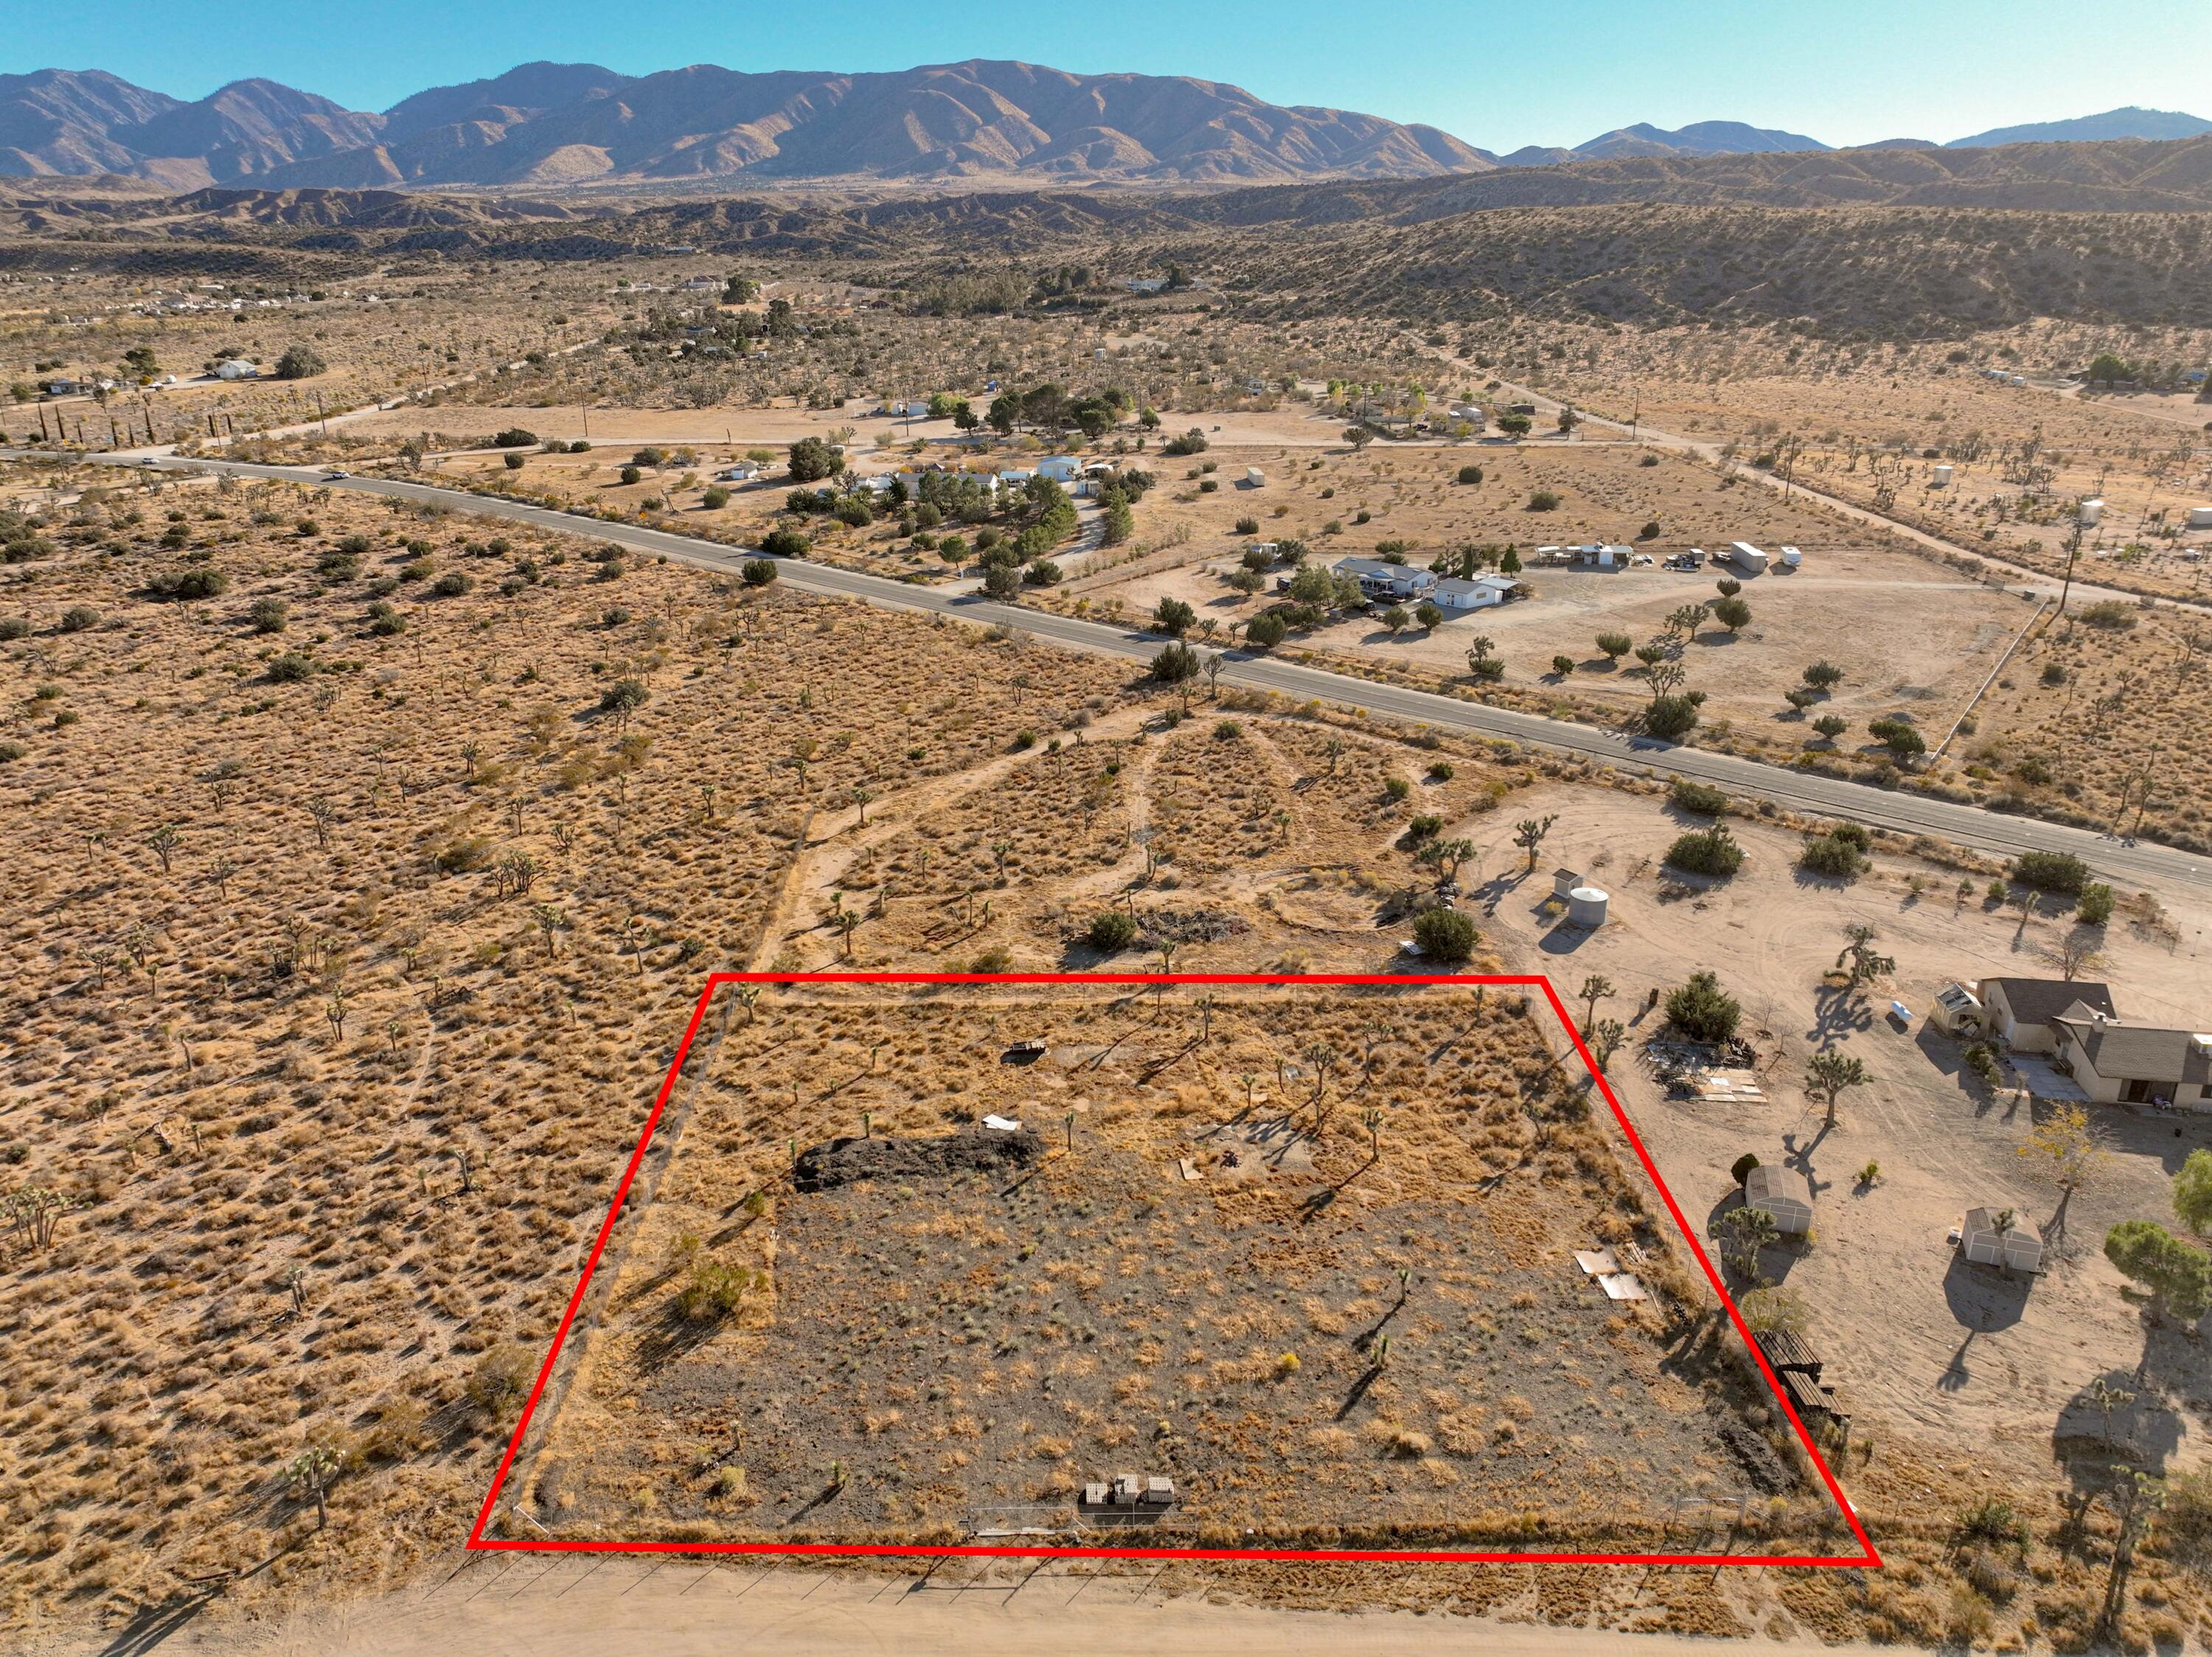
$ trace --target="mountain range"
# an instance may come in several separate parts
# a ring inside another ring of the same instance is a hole
[[[549,189],[594,183],[672,187],[735,178],[767,184],[814,180],[912,181],[981,179],[1073,186],[1092,183],[1267,184],[1328,179],[1419,179],[1573,162],[1826,152],[1831,147],[1802,134],[1715,120],[1666,131],[1644,123],[1619,127],[1573,149],[1533,146],[1496,155],[1432,127],[1328,107],[1274,106],[1233,85],[1186,77],[1075,74],[1017,62],[975,60],[887,73],[744,72],[704,64],[632,77],[592,64],[526,64],[493,78],[422,90],[380,113],[360,112],[264,78],[237,81],[197,101],[181,101],[99,70],[48,70],[0,77],[0,173],[36,176],[124,175],[178,190],[243,183],[268,187]],[[2212,131],[2212,123],[2185,114],[2130,108],[1955,139],[1948,149],[2019,142],[2185,137]],[[1896,140],[1875,149],[1933,149],[1926,140]]]

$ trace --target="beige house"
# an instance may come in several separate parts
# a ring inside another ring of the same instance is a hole
[[[2014,1051],[2047,1054],[2057,1051],[2057,1038],[2051,1021],[2078,1004],[2088,1014],[2113,1017],[2118,1015],[2108,985],[2100,983],[2011,978],[1991,978],[1980,980],[1975,987],[1986,1013],[1985,1027]]]
[[[2111,1015],[2076,1006],[2051,1020],[2057,1041],[2057,1059],[2092,1100],[2108,1103],[2154,1103],[2212,1112],[2212,1033],[2128,1025]]]

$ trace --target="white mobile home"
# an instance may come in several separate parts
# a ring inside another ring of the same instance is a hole
[[[1467,612],[1500,605],[1523,591],[1523,584],[1516,578],[1500,575],[1487,575],[1470,580],[1454,578],[1439,579],[1431,597],[1446,611]]]
[[[1073,480],[1081,468],[1081,463],[1071,456],[1049,456],[1039,459],[1035,469],[1036,474],[1064,484]]]

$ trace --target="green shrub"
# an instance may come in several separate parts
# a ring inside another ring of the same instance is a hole
[[[1760,1160],[1753,1154],[1747,1152],[1736,1160],[1731,1167],[1731,1176],[1735,1184],[1741,1186],[1747,1177],[1749,1172],[1761,1165]]]
[[[313,676],[317,670],[317,665],[312,658],[302,652],[289,651],[276,655],[269,663],[265,671],[267,678],[273,683],[294,683],[302,681]]]
[[[1139,930],[1137,921],[1124,910],[1105,910],[1095,914],[1086,930],[1086,940],[1093,948],[1107,954],[1128,949],[1136,942]]]
[[[1734,1035],[1741,1015],[1741,1004],[1723,991],[1712,972],[1698,972],[1667,997],[1664,1007],[1670,1023],[1691,1039],[1711,1043],[1724,1041]]]
[[[808,538],[794,530],[785,528],[771,530],[762,540],[762,551],[773,556],[797,558],[805,557],[811,546]]]
[[[740,577],[747,586],[757,588],[768,585],[777,578],[778,572],[776,564],[768,557],[746,560],[740,567]]]
[[[248,611],[248,619],[253,631],[258,634],[275,634],[283,631],[289,620],[289,606],[283,600],[273,597],[264,597],[256,600]]]
[[[502,429],[493,436],[490,447],[496,448],[518,448],[535,447],[540,441],[537,436],[525,429],[517,427]]]
[[[2039,890],[2071,895],[2081,895],[2090,882],[2090,870],[2081,859],[2069,854],[2032,850],[2015,856],[2009,871],[2012,880]]]
[[[1449,964],[1463,963],[1471,958],[1480,935],[1471,918],[1455,909],[1439,907],[1424,911],[1416,920],[1413,929],[1414,940],[1424,958]]]
[[[1456,475],[1458,484],[1464,485],[1480,485],[1484,478],[1484,469],[1479,465],[1471,464],[1461,466]]]
[[[1729,797],[1723,790],[1685,778],[1676,777],[1672,780],[1669,789],[1669,801],[1679,808],[1700,814],[1717,817],[1726,813]]]
[[[27,637],[33,630],[28,618],[20,616],[0,616],[0,642],[10,642]]]
[[[1852,879],[1864,869],[1868,861],[1857,847],[1832,833],[1806,839],[1797,859],[1801,867],[1810,872],[1833,878]]]
[[[1156,681],[1165,684],[1182,683],[1197,675],[1201,669],[1198,654],[1185,643],[1173,643],[1164,647],[1154,658],[1150,669],[1150,676]]]
[[[2116,907],[2116,896],[2112,887],[2104,883],[2091,883],[2081,889],[2075,916],[2084,925],[2104,926],[2109,923]]]
[[[1731,876],[1741,868],[1745,853],[1724,826],[1717,825],[1712,828],[1685,833],[1672,843],[1663,860],[1669,866],[1692,873],[1723,878]]]
[[[1698,723],[1699,705],[1691,694],[1671,694],[1656,698],[1644,710],[1642,722],[1646,734],[1662,740],[1674,740],[1685,735]]]
[[[453,570],[441,575],[433,582],[429,590],[434,595],[441,597],[454,597],[466,594],[473,586],[473,579],[463,571]]]

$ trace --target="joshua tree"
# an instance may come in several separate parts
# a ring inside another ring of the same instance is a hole
[[[312,1498],[316,1507],[318,1531],[325,1527],[327,1522],[326,1492],[339,1469],[337,1458],[327,1447],[312,1445],[288,1464],[285,1471],[287,1480],[296,1496]]]
[[[1725,1233],[1724,1256],[1747,1278],[1758,1278],[1759,1251],[1780,1235],[1773,1214],[1765,1209],[1748,1205],[1731,1209],[1719,1221]]]
[[[1610,979],[1600,975],[1590,975],[1585,978],[1578,994],[1585,1003],[1585,1017],[1582,1026],[1586,1039],[1594,1028],[1595,1006],[1599,1001],[1611,997],[1617,993],[1616,987]]]
[[[1558,813],[1550,813],[1540,819],[1534,818],[1520,820],[1512,843],[1527,853],[1527,868],[1532,872],[1536,865],[1538,851],[1543,840],[1558,818]]]
[[[1847,972],[1849,990],[1852,990],[1895,972],[1895,959],[1881,954],[1871,947],[1877,933],[1871,925],[1855,923],[1844,927],[1845,943],[1832,971]]]
[[[541,903],[532,905],[532,914],[546,941],[550,958],[557,954],[556,935],[566,923],[562,911],[552,904]]]
[[[1601,1071],[1607,1068],[1626,1034],[1625,1027],[1618,1020],[1608,1019],[1598,1023],[1589,1033],[1588,1039],[1596,1066]]]
[[[1474,856],[1475,849],[1472,842],[1465,838],[1434,842],[1431,849],[1434,859],[1442,868],[1446,880],[1455,880],[1460,868],[1466,861]]]
[[[228,858],[221,858],[209,869],[208,879],[218,887],[219,898],[227,902],[228,880],[238,874],[238,864]]]
[[[1838,1098],[1846,1089],[1867,1084],[1870,1078],[1862,1061],[1833,1051],[1815,1053],[1808,1062],[1803,1081],[1808,1093],[1825,1101],[1826,1111],[1824,1126],[1834,1127]]]
[[[170,872],[173,854],[180,844],[182,838],[173,825],[163,824],[147,837],[147,845],[155,852],[165,874]]]
[[[331,828],[335,819],[335,808],[325,796],[316,795],[307,801],[307,808],[313,820],[318,847],[323,848],[327,846]]]
[[[1369,1131],[1370,1141],[1370,1161],[1380,1161],[1379,1141],[1381,1127],[1384,1120],[1383,1112],[1378,1109],[1370,1108],[1364,1112],[1361,1118],[1362,1124]]]
[[[326,1021],[331,1028],[334,1044],[343,1044],[344,1027],[349,1013],[348,999],[341,990],[331,995],[326,1002],[324,1012]]]
[[[477,769],[483,751],[480,743],[471,740],[462,744],[459,751],[465,764],[465,776],[467,780],[473,780],[477,774]]]

